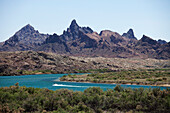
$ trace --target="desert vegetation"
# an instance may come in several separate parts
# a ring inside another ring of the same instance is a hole
[[[59,79],[62,81],[69,81],[82,82],[86,82],[103,83],[108,83],[125,84],[129,84],[146,85],[156,85],[161,86],[170,85],[170,69],[143,69],[139,70],[120,70],[113,72],[114,71],[109,72],[109,70],[96,70],[94,71],[99,71],[94,73],[89,74],[79,75],[72,75],[64,76]]]
[[[163,90],[158,89],[160,88],[150,89],[146,89],[142,88],[134,89],[129,88],[125,89],[121,87],[118,85],[113,89],[108,89],[107,91],[103,91],[101,88],[97,87],[93,87],[87,88],[84,92],[68,90],[69,89],[61,89],[54,91],[48,89],[44,89],[21,86],[23,87],[20,87],[17,82],[14,86],[0,88],[0,112],[8,113],[11,112],[48,112],[61,113],[59,112],[66,113],[72,113],[79,112],[83,113],[85,112],[92,113],[94,112],[99,113],[106,112],[110,113],[115,112],[151,112],[165,112],[163,113],[169,112],[170,108],[170,91],[169,89]]]

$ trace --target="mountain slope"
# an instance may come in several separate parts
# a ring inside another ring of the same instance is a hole
[[[0,51],[20,51],[31,50],[36,47],[41,45],[46,39],[48,36],[49,35],[42,34],[40,33],[36,30],[29,24],[25,26],[22,29],[17,32],[11,37],[7,40],[6,40],[0,49]]]
[[[167,43],[162,45],[156,50],[155,54],[155,58],[162,59],[166,59],[164,58],[169,59],[170,59],[170,42]]]
[[[69,49],[66,43],[64,43],[66,42],[62,40],[61,37],[56,34],[52,34],[54,35],[51,35],[44,41],[42,45],[34,49],[36,51],[42,51],[56,53],[61,54],[65,54],[70,51],[69,50]]]

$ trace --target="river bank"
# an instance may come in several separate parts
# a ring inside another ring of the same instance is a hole
[[[130,82],[124,83],[110,82],[97,82],[85,81],[79,80],[81,81],[73,80],[59,80],[62,81],[69,82],[73,82],[86,83],[96,83],[109,84],[122,85],[140,85],[153,86],[167,87],[170,87],[170,84],[156,84],[142,83],[134,83]],[[58,80],[59,79],[55,80],[53,81],[58,81]]]
[[[64,76],[60,78],[61,81],[76,82],[92,83],[96,83],[113,84],[118,84],[135,85],[144,85],[155,86],[170,87],[170,70],[168,69],[153,69],[151,70],[130,70],[115,72],[114,72],[96,73],[80,75],[72,75]]]

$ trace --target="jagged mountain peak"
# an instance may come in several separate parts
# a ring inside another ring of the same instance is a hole
[[[131,28],[130,28],[127,33],[130,34],[134,35],[133,29]]]
[[[28,24],[23,27],[17,32],[16,31],[16,35],[26,34],[27,33],[32,34],[36,32],[37,33],[39,33],[38,30],[35,30],[34,27],[29,24]]]
[[[149,37],[145,35],[143,35],[143,36],[140,40],[140,41],[149,43],[150,44],[154,44],[152,45],[157,44],[157,41],[152,39],[152,38]]]
[[[25,25],[22,29],[21,27],[21,30],[27,29],[34,30],[34,27],[29,24]]]
[[[77,24],[76,20],[74,18],[71,23],[72,24]]]
[[[143,41],[154,40],[150,37],[145,35],[143,35],[141,39]]]
[[[3,46],[11,46],[8,48],[12,50],[14,49],[10,48],[11,47],[18,46],[18,48],[16,49],[23,50],[27,50],[28,48],[28,50],[34,46],[35,45],[39,45],[45,41],[45,40],[48,36],[49,35],[39,33],[38,30],[35,30],[34,27],[29,24],[27,24],[18,31],[11,37],[7,40],[5,42]]]
[[[32,28],[34,27],[29,24],[28,24],[23,27],[32,27]]]
[[[80,27],[79,26],[74,18],[71,23],[69,29],[70,27],[71,31],[76,30]]]
[[[80,37],[80,35],[79,37],[80,33],[86,33],[84,34],[91,33],[94,31],[89,27],[80,27],[77,23],[75,19],[73,19],[69,27],[69,29],[68,27],[66,31],[64,30],[62,35],[60,36],[63,37],[64,40],[71,41],[77,39],[81,38]]]
[[[121,35],[130,39],[136,39],[137,41],[137,39],[134,35],[133,29],[131,28],[130,28],[127,33],[123,33],[123,35]]]

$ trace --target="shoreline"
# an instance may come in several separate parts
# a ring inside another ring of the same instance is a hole
[[[150,86],[154,86],[165,87],[169,88],[168,87],[170,88],[170,84],[166,84],[158,85],[154,84],[156,85],[144,84],[142,84],[138,83],[140,84],[135,83],[131,83],[129,82],[121,84],[122,83],[117,83],[113,82],[111,83],[97,82],[83,81],[75,81],[71,80],[73,81],[65,80],[64,80],[57,79],[53,81],[59,81],[68,82],[72,82],[85,83],[94,83],[107,84],[111,84],[124,85],[137,85]]]
[[[19,76],[32,75],[37,75],[50,74],[67,74],[65,75],[72,74],[81,74],[77,72],[78,73],[73,72],[69,73],[65,72],[67,73],[62,72],[64,73],[56,73],[58,72],[54,73],[56,72],[52,73],[49,72],[45,73],[40,72],[36,73],[28,74],[23,74],[9,75],[0,75],[1,76]],[[84,74],[84,73],[83,72],[83,74]]]

